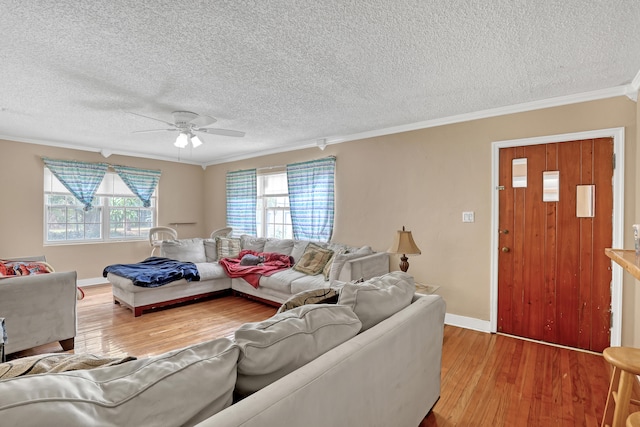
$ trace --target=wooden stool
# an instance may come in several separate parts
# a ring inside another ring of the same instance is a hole
[[[609,426],[614,427],[625,427],[625,421],[629,415],[629,403],[640,404],[640,401],[631,399],[632,386],[635,380],[635,375],[640,375],[640,349],[625,347],[608,347],[603,352],[603,356],[613,367],[613,371],[601,427]]]
[[[626,423],[626,427],[640,427],[640,412],[635,412],[628,417]]]

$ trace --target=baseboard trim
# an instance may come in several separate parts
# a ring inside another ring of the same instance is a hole
[[[102,277],[95,277],[93,278],[83,279],[77,280],[77,286],[81,287],[85,287],[99,285],[107,284],[109,283],[106,278]]]
[[[490,322],[488,321],[478,319],[469,317],[446,313],[445,316],[445,324],[458,327],[489,333],[490,331]]]

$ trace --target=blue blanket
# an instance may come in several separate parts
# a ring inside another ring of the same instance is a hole
[[[199,273],[194,263],[188,262],[182,262],[166,258],[158,257],[150,257],[139,263],[131,264],[116,264],[107,266],[102,273],[105,278],[110,273],[132,280],[134,285],[145,287],[158,287],[183,278],[187,281],[200,281]]]

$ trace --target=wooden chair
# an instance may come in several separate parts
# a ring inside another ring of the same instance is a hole
[[[176,230],[169,227],[160,226],[151,228],[149,232],[149,238],[150,246],[152,247],[151,256],[153,256],[156,249],[162,245],[162,240],[168,240],[177,239],[178,234]]]
[[[612,427],[625,427],[625,421],[629,416],[629,408],[630,402],[640,406],[640,401],[631,398],[632,388],[636,375],[640,375],[640,349],[625,347],[608,347],[603,352],[604,358],[613,366],[613,370],[602,423],[601,427],[609,426]]]
[[[634,413],[630,415],[627,419],[626,423],[626,427],[640,427],[640,412],[634,412]]]

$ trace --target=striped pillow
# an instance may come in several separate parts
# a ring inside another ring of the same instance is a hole
[[[216,237],[217,255],[217,259],[219,260],[223,258],[237,258],[241,250],[241,244],[240,239],[236,238]]]

